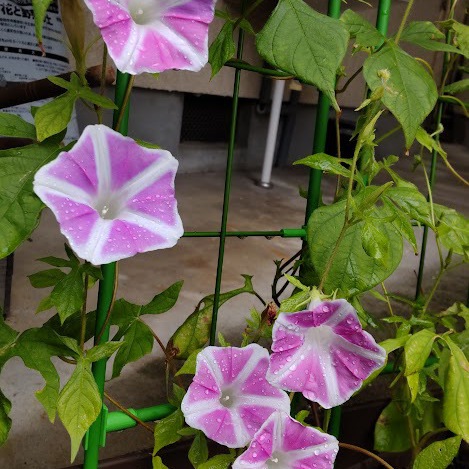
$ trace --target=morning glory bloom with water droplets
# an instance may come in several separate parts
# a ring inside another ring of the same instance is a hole
[[[207,437],[230,448],[239,448],[247,445],[255,433],[277,408],[289,413],[290,402],[287,394],[268,383],[265,377],[269,361],[269,355],[266,349],[256,344],[251,344],[243,348],[208,346],[197,355],[196,374],[182,402],[181,407],[188,425],[204,432]]]
[[[356,311],[345,299],[330,301],[313,301],[307,310],[294,313],[281,313],[274,324],[272,352],[267,378],[270,383],[285,390],[301,392],[308,399],[318,403],[326,409],[345,403],[361,386],[363,382],[373,372],[383,366],[386,358],[386,351],[377,344],[370,334],[362,330]]]
[[[247,450],[234,461],[233,469],[332,469],[338,450],[338,442],[333,436],[319,431],[311,427],[307,427],[290,417],[288,413],[278,411],[273,413],[254,436]]]
[[[109,54],[120,71],[135,75],[144,72],[157,73],[172,69],[199,71],[208,61],[208,25],[213,21],[215,0],[84,0],[93,15],[94,23],[100,28],[102,36],[108,48]]]
[[[174,180],[178,165],[177,161],[168,151],[144,148],[131,139],[122,135],[103,125],[91,125],[86,127],[80,138],[70,151],[60,153],[56,159],[41,168],[36,174],[34,181],[34,191],[56,216],[61,230],[78,256],[96,265],[107,263],[130,257],[138,253],[174,246],[183,233],[182,223],[177,210],[177,204],[174,194]]]

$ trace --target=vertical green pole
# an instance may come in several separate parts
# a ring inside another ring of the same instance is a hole
[[[99,286],[97,309],[97,315],[95,329],[95,345],[107,342],[109,339],[109,324],[106,324],[108,313],[111,306],[115,285],[116,267],[116,263],[111,263],[102,266],[103,280],[100,281]],[[83,469],[97,469],[99,460],[99,449],[102,445],[102,436],[104,431],[103,412],[101,412],[97,419],[89,429],[87,437],[87,446],[85,450]],[[116,125],[127,87],[130,79],[129,75],[118,72],[117,76],[115,96],[115,102],[119,109],[114,112],[113,126]],[[93,375],[102,398],[104,393],[105,378],[107,359],[103,359],[94,363],[92,367]],[[123,135],[127,135],[128,123],[129,105],[127,105],[121,120],[120,131]]]
[[[221,288],[221,284],[226,236],[232,174],[233,160],[235,145],[238,109],[241,69],[236,69],[233,93],[232,111],[230,133],[225,180],[221,227],[220,232],[219,250],[218,257],[214,298],[212,318],[210,333],[210,345],[214,345],[216,340],[217,321]],[[244,41],[244,31],[239,28],[239,34],[237,55],[237,59],[242,60]],[[243,2],[243,12],[245,3]]]
[[[427,246],[429,229],[428,226],[424,226],[421,248],[418,274],[415,295],[415,299],[418,300],[421,296],[424,272],[426,251]],[[438,156],[437,152],[433,149],[432,153],[429,179],[430,185],[430,190],[433,190],[436,178],[436,168]],[[437,110],[435,120],[435,128],[437,129],[440,125],[442,120],[444,107],[444,103],[440,101],[437,106]],[[446,75],[447,70],[450,59],[450,53],[445,53],[441,75],[442,81]],[[449,29],[446,34],[446,43],[450,44],[452,34]],[[440,138],[439,134],[435,136],[435,140],[439,143]],[[451,0],[450,7],[452,10],[455,0]],[[426,199],[429,200],[429,195]]]
[[[376,23],[376,27],[379,32],[385,36],[387,36],[388,29],[390,16],[391,4],[392,0],[380,0],[378,7],[377,18]]]
[[[312,154],[325,152],[329,117],[330,101],[323,92],[319,92],[318,104],[317,109],[315,124]],[[305,221],[306,225],[312,213],[320,204],[321,191],[322,171],[314,169],[310,171],[309,179],[307,203]],[[329,0],[328,7],[328,16],[338,19],[340,17],[342,0]]]

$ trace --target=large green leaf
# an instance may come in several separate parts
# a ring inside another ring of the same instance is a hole
[[[375,47],[379,46],[384,42],[385,38],[369,21],[362,16],[352,10],[347,9],[340,18],[349,32],[351,37],[356,39],[357,44],[363,47]]]
[[[184,417],[180,409],[176,409],[173,413],[157,422],[155,428],[154,433],[155,443],[153,453],[154,456],[161,448],[181,440],[181,435],[177,432],[184,427]]]
[[[203,347],[209,339],[210,327],[212,318],[214,297],[215,296],[211,295],[202,299],[194,311],[175,332],[169,341],[166,349],[176,358],[185,359],[194,351]],[[252,277],[244,275],[245,283],[243,287],[221,294],[219,304],[221,306],[230,299],[240,294],[245,293],[254,294],[253,286],[251,281]]]
[[[407,417],[395,401],[392,401],[382,412],[379,417],[375,427],[374,438],[374,448],[376,451],[395,452],[400,452],[405,451],[411,447],[411,439]]]
[[[411,43],[432,51],[441,51],[453,53],[458,53],[460,52],[456,47],[445,42],[445,36],[431,21],[413,21],[408,24],[403,31],[401,37],[401,41]]]
[[[412,219],[427,225],[431,225],[430,210],[430,206],[423,194],[419,191],[417,187],[401,186],[393,187],[388,189],[385,195],[385,198],[389,199],[402,209],[402,211],[408,215]]]
[[[9,113],[0,113],[0,136],[11,137],[26,138],[34,140],[36,139],[36,131],[34,125],[31,124],[25,121],[20,117],[16,115]]]
[[[421,370],[424,366],[426,361],[432,350],[433,344],[437,336],[434,332],[428,329],[424,329],[412,335],[406,342],[404,347],[405,365],[405,375],[408,376]]]
[[[267,61],[276,67],[294,75],[304,82],[314,85],[327,95],[336,109],[339,109],[335,96],[335,85],[337,71],[346,53],[349,35],[343,23],[337,20],[318,13],[301,0],[280,0],[277,6],[262,30],[257,35],[257,48],[261,56]]]
[[[469,362],[462,351],[453,341],[446,337],[446,341],[450,349],[451,354],[444,384],[443,413],[443,420],[448,429],[454,433],[461,436],[466,442],[469,442]]]
[[[91,361],[80,358],[74,371],[70,379],[60,393],[57,410],[60,418],[71,438],[71,460],[74,461],[82,439],[86,432],[99,415],[102,407],[102,403],[98,388],[91,372]]]
[[[419,127],[434,107],[438,97],[437,89],[434,81],[422,64],[393,43],[389,42],[381,49],[365,60],[363,72],[367,83],[373,92],[384,85],[384,91],[382,99],[383,104],[391,111],[403,128],[407,148],[410,148]],[[388,74],[388,80],[383,78]]]
[[[461,441],[461,436],[456,436],[440,441],[434,442],[420,452],[417,456],[411,469],[446,469],[451,463],[458,453]]]
[[[0,151],[0,258],[5,257],[16,249],[24,240],[28,238],[37,225],[40,213],[44,206],[40,199],[33,192],[32,182],[35,174],[38,169],[56,157],[60,150],[59,145],[54,142],[39,145],[35,144],[19,148],[4,150]]]
[[[382,222],[380,228],[381,232],[385,234],[389,243],[388,254],[385,264],[369,256],[365,251],[362,245],[362,226],[364,222],[360,222],[348,228],[335,254],[332,265],[323,286],[325,292],[332,292],[337,289],[346,297],[369,290],[386,279],[398,266],[402,257],[402,238],[390,222]],[[310,258],[319,277],[323,276],[328,262],[333,252],[343,226],[345,217],[345,200],[332,205],[321,207],[314,211],[308,222],[307,236]]]

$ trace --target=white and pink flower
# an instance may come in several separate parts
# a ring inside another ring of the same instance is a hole
[[[306,427],[283,412],[278,411],[273,413],[255,435],[247,450],[234,461],[233,469],[328,469],[332,469],[338,450],[338,442],[334,437],[310,427]]]
[[[208,62],[208,25],[213,21],[215,0],[84,0],[91,12],[95,23],[100,29],[110,55],[119,70],[126,73],[137,74],[144,72],[157,73],[170,69],[180,69],[198,71]]]
[[[131,139],[120,134],[103,125],[93,125],[86,128],[72,150],[60,154],[55,160],[41,168],[36,174],[34,181],[34,191],[54,213],[60,225],[61,230],[78,256],[97,265],[111,262],[130,257],[138,253],[174,246],[183,233],[182,223],[177,210],[177,204],[174,194],[174,180],[178,165],[177,161],[168,151],[144,148]]]
[[[255,343],[243,348],[210,346],[201,351],[197,356],[196,373],[181,405],[187,424],[204,432],[207,437],[230,448],[239,448],[247,445],[255,434],[273,412],[280,409],[288,413],[290,408],[290,402],[287,394],[268,383],[265,377],[269,361],[269,355],[266,349]]]
[[[308,399],[318,403],[326,409],[345,403],[361,386],[363,382],[373,372],[383,366],[386,356],[385,350],[377,344],[371,335],[363,331],[355,310],[347,301],[342,299],[333,301],[313,302],[308,310],[294,313],[281,313],[277,319],[273,328],[273,337],[272,352],[267,378],[270,383],[282,389],[301,392]]]

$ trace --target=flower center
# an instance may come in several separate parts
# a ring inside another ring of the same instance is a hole
[[[326,325],[320,325],[322,326],[314,327],[310,328],[307,333],[305,343],[313,343],[322,348],[327,346],[334,341],[335,335],[331,327]]]
[[[267,462],[267,467],[270,469],[277,469],[281,468],[284,469],[288,466],[288,462],[285,457],[284,453],[273,452],[271,457]]]
[[[95,209],[98,213],[102,219],[114,219],[118,218],[119,212],[120,212],[118,204],[112,200],[104,200],[106,201],[96,203]]]
[[[151,24],[157,20],[160,19],[162,11],[160,3],[156,0],[130,0],[128,6],[130,15],[136,24],[143,25]]]
[[[224,407],[229,408],[233,407],[235,403],[234,393],[230,390],[226,390],[224,391],[223,391],[219,401]]]

